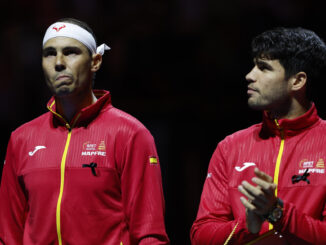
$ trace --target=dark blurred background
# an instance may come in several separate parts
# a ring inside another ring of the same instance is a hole
[[[326,32],[324,7],[318,1],[264,0],[243,0],[227,1],[205,0],[119,0],[49,0],[45,1],[29,0],[19,0],[5,1],[1,0],[0,69],[1,78],[0,91],[1,139],[0,156],[3,162],[10,133],[20,125],[47,111],[45,106],[51,95],[45,85],[41,68],[41,46],[43,35],[47,27],[58,19],[64,17],[73,17],[85,21],[93,28],[99,43],[105,42],[113,49],[105,54],[103,66],[97,75],[95,88],[108,90],[112,93],[113,105],[137,117],[154,134],[161,163],[166,205],[166,228],[172,244],[190,244],[189,231],[197,213],[201,192],[210,158],[218,142],[231,133],[249,126],[260,121],[262,113],[252,111],[247,107],[246,84],[244,77],[251,68],[250,43],[252,38],[264,30],[279,26],[295,27],[300,26],[313,30],[325,40]],[[322,117],[326,109],[322,93],[315,98]]]

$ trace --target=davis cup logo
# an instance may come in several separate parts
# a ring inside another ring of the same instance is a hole
[[[95,144],[95,143],[89,141],[85,142],[84,142],[82,147],[83,149],[81,155],[84,156],[106,156],[106,147],[103,139],[99,144]]]
[[[306,159],[301,160],[299,164],[299,174],[303,174],[306,170],[307,169],[308,169],[308,173],[312,173],[323,174],[325,173],[325,166],[324,161],[321,157],[317,162],[315,165],[313,161]]]

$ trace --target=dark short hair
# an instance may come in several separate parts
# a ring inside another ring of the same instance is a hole
[[[298,27],[299,28],[289,28],[280,27],[266,31],[254,38],[252,42],[252,54],[254,58],[260,58],[264,57],[268,59],[277,59],[284,68],[286,79],[301,71],[307,73],[307,97],[312,100],[312,84],[320,83],[321,78],[320,75],[322,71],[326,68],[326,46],[322,39],[312,31]]]
[[[62,18],[58,20],[58,22],[62,22],[74,24],[79,26],[84,29],[90,33],[91,33],[94,38],[96,43],[97,43],[97,40],[95,35],[93,31],[90,26],[86,23],[80,20],[72,18]],[[90,55],[92,54],[91,50],[90,50],[87,48],[89,51]]]

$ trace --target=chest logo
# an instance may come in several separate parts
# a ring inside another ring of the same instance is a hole
[[[300,164],[300,168],[305,168],[303,169],[309,168],[313,168],[314,164],[314,161],[309,161],[306,159],[302,159],[304,160],[301,160]]]
[[[256,164],[252,162],[244,162],[242,167],[236,166],[235,169],[236,171],[241,172],[247,168],[253,166],[257,165]]]
[[[45,149],[47,147],[43,146],[36,146],[34,150],[35,151],[31,151],[27,154],[29,154],[29,156],[33,156],[37,151],[41,149]]]
[[[82,156],[106,156],[106,148],[104,140],[103,140],[98,143],[98,144],[88,141],[83,143],[83,149],[81,153]]]
[[[299,169],[298,173],[301,174],[305,173],[306,169],[310,169],[308,171],[308,173],[313,173],[324,174],[325,172],[325,166],[324,161],[321,157],[315,164],[314,161],[309,161],[308,159],[304,159],[300,161],[299,165]]]

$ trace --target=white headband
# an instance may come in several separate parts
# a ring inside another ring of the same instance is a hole
[[[53,24],[47,29],[47,30],[43,39],[43,46],[49,39],[57,37],[67,37],[75,39],[80,42],[84,44],[93,54],[98,53],[102,55],[104,54],[105,50],[109,50],[111,48],[105,44],[105,43],[97,47],[96,48],[96,43],[94,38],[91,33],[79,26],[71,23],[61,22],[57,22]]]

